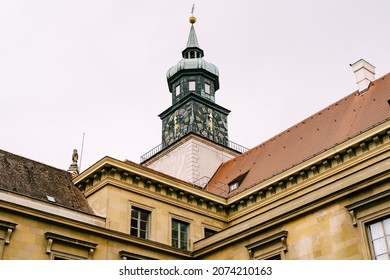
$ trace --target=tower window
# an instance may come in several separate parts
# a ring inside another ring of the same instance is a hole
[[[210,84],[206,83],[205,84],[205,93],[210,94]]]
[[[175,89],[176,96],[178,96],[180,93],[180,85],[177,85]]]
[[[189,91],[195,91],[196,87],[195,81],[189,81]]]

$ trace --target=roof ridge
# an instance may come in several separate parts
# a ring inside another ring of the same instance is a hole
[[[3,153],[7,153],[5,154],[11,155],[15,157],[16,157],[39,164],[50,168],[55,169],[58,171],[63,171],[67,173],[70,173],[64,169],[59,168],[42,162],[40,162],[36,160],[29,158],[28,157],[19,155],[12,152],[7,151],[2,149],[0,149],[0,154]]]

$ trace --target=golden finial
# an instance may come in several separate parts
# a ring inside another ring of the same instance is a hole
[[[193,13],[195,8],[195,4],[193,4],[191,12],[192,15],[191,16],[189,19],[189,21],[192,25],[193,24],[196,22],[196,17],[193,16]]]

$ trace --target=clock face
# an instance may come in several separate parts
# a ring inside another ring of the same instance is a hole
[[[186,134],[189,130],[189,120],[190,118],[187,110],[181,108],[177,110],[166,119],[163,122],[163,144],[166,146],[171,144],[178,139]]]
[[[198,133],[204,137],[211,139],[219,143],[224,144],[227,140],[227,132],[226,117],[206,106],[202,106],[196,110],[195,115],[195,129]]]

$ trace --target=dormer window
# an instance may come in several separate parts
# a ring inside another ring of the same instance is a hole
[[[242,174],[237,177],[228,184],[229,188],[229,192],[230,192],[234,191],[238,189],[240,185],[243,181],[248,173],[249,172],[246,172]]]
[[[189,81],[189,91],[195,91],[196,87],[196,85],[195,81]]]
[[[239,183],[236,181],[230,184],[229,185],[229,191],[231,192],[238,189]]]
[[[176,96],[178,96],[180,93],[180,85],[177,85],[175,89]]]
[[[206,83],[205,84],[205,93],[210,94],[210,84]]]

